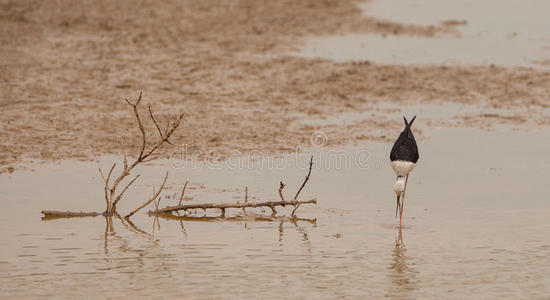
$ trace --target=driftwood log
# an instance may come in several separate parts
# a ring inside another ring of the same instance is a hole
[[[245,187],[245,203],[238,202],[228,203],[211,203],[193,204],[181,205],[181,198],[178,205],[174,206],[169,206],[159,209],[158,206],[153,210],[147,213],[151,215],[170,214],[173,212],[186,211],[196,209],[221,209],[221,217],[225,217],[225,210],[229,208],[246,208],[269,207],[272,212],[272,216],[276,216],[277,212],[275,208],[277,206],[293,206],[294,208],[291,214],[293,217],[297,209],[303,204],[317,204],[317,199],[313,199],[304,201],[297,200],[298,197],[306,184],[310,179],[313,163],[313,155],[309,162],[309,168],[308,173],[299,189],[293,199],[288,201],[284,199],[283,190],[286,185],[281,180],[278,192],[279,192],[280,201],[252,202],[248,202],[248,189]],[[183,196],[187,182],[181,195]]]
[[[44,210],[40,212],[44,215],[43,219],[52,219],[61,218],[82,217],[93,217],[97,216],[102,215],[101,213],[93,212],[82,212],[60,211],[56,211]]]
[[[228,208],[248,208],[265,207],[269,207],[276,214],[275,206],[291,206],[295,207],[302,204],[317,204],[317,199],[311,199],[311,200],[301,201],[296,200],[288,201],[277,201],[255,202],[239,203],[241,202],[231,203],[216,203],[194,204],[171,206],[148,212],[150,214],[157,214],[170,213],[176,211],[185,211],[193,209],[219,209],[224,210]]]

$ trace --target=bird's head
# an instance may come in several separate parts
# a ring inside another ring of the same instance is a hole
[[[405,177],[402,176],[398,176],[394,185],[394,190],[397,196],[400,197],[404,190],[405,186]]]
[[[407,121],[406,117],[403,117],[405,125],[405,127],[402,133],[400,134],[405,135],[410,138],[414,138],[413,134],[411,129],[412,125],[416,118],[416,116],[415,116],[409,121],[411,122]]]

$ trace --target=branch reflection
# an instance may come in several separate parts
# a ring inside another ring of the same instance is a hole
[[[312,219],[283,216],[267,216],[263,214],[245,213],[247,214],[237,215],[229,217],[211,216],[197,216],[165,214],[155,214],[155,220],[158,218],[169,220],[174,220],[179,221],[180,225],[185,236],[187,235],[183,222],[235,222],[244,224],[245,229],[250,229],[248,225],[249,222],[266,222],[271,223],[278,222],[278,237],[279,245],[282,245],[284,234],[284,223],[289,223],[293,224],[296,230],[302,235],[302,239],[308,248],[310,248],[309,236],[305,227],[298,224],[303,223],[307,223],[315,227],[317,226],[317,219]],[[158,220],[154,221],[158,224]]]

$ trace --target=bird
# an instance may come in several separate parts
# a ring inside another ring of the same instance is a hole
[[[396,217],[399,210],[400,226],[402,226],[402,218],[404,203],[405,193],[410,172],[413,170],[419,158],[418,147],[412,131],[411,127],[417,116],[414,116],[408,123],[407,118],[403,116],[405,127],[395,142],[391,150],[390,155],[391,166],[397,177],[393,189],[397,196]]]

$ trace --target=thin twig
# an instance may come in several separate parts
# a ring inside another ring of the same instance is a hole
[[[297,192],[294,198],[294,200],[296,200],[307,182],[308,182],[311,174],[313,162],[313,156],[311,156],[309,164],[309,171],[303,183],[300,188]]]
[[[313,156],[311,156],[309,164],[309,170],[307,175],[305,179],[300,188],[296,194],[294,198],[296,201],[300,193],[306,184],[309,180],[311,174],[313,162]],[[301,204],[297,204],[299,205],[296,205],[291,213],[291,217],[292,215],[294,218],[296,210],[301,206]]]
[[[157,198],[162,190],[163,190],[165,184],[168,177],[168,172],[166,172],[166,174],[162,183],[158,191],[154,194],[152,198],[151,198],[145,202],[140,206],[125,216],[125,218],[129,218],[130,217],[138,211],[149,204]]]
[[[125,99],[126,102],[132,107],[138,123],[139,129],[142,135],[142,144],[139,156],[140,159],[142,157],[145,150],[146,142],[146,136],[144,128],[139,115],[137,107],[140,102],[142,98],[142,92],[140,92],[139,97],[135,104],[131,103],[129,100]]]
[[[124,140],[120,135],[119,139],[123,154],[123,165],[124,169],[127,169],[128,165],[126,150],[126,146],[125,145]]]
[[[281,181],[280,180],[279,194],[281,201],[285,201],[284,197],[282,192],[284,188],[286,185]]]
[[[244,203],[248,203],[248,189],[246,185],[245,187],[245,192]],[[247,214],[246,210],[243,206],[242,210],[244,215],[246,216]]]
[[[114,163],[110,169],[106,178],[103,173],[101,168],[99,168],[99,171],[103,180],[104,180],[105,185],[104,187],[107,210],[106,210],[108,213],[109,209],[109,203],[110,203],[108,194],[109,188],[109,181],[112,173],[116,165],[116,163]]]
[[[140,174],[138,174],[134,179],[130,181],[116,198],[115,203],[114,201],[113,207],[116,208],[117,203],[118,203],[125,192],[140,176]]]
[[[156,127],[160,137],[161,137],[162,139],[163,135],[167,133],[169,127],[169,123],[167,121],[167,127],[166,125],[165,133],[163,134],[161,129],[153,114],[150,103],[149,105],[148,103],[148,108],[149,114],[152,120]],[[166,142],[171,145],[176,146],[168,140],[167,138],[166,141]]]
[[[150,150],[150,151],[145,154],[142,158],[143,160],[147,158],[149,156],[168,139],[179,126],[183,117],[183,113],[179,115],[179,116],[174,123],[173,123],[171,128],[162,136],[161,140],[154,145]]]
[[[189,181],[186,181],[182,190],[182,192],[180,196],[178,205],[181,205],[182,201],[183,201],[185,192],[188,182]]]

